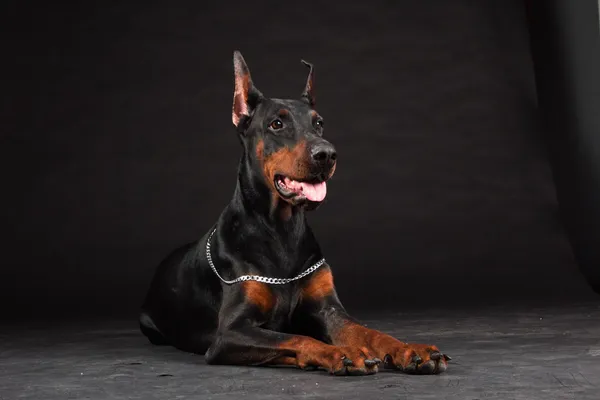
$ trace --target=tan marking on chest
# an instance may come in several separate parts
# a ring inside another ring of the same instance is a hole
[[[325,268],[320,270],[315,273],[313,277],[309,280],[308,284],[304,287],[302,291],[302,295],[303,299],[319,300],[329,295],[334,291],[334,287],[333,276],[329,268]]]
[[[246,281],[242,283],[245,296],[247,301],[252,304],[256,306],[264,313],[268,312],[273,308],[275,301],[274,295],[268,285],[266,284],[254,281]]]

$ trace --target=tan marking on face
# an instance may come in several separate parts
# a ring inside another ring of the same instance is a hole
[[[328,176],[328,179],[330,179],[334,174],[336,170],[337,165],[337,161],[335,161],[333,167],[332,167],[330,172]]]
[[[261,140],[259,140],[256,146],[256,153],[257,159],[262,161],[263,160],[264,150],[264,142],[261,138]]]
[[[271,154],[263,157],[263,169],[264,175],[268,183],[272,186],[273,190],[276,190],[274,184],[275,175],[280,174],[291,179],[301,180],[308,175],[309,169],[308,163],[306,159],[307,155],[306,145],[306,141],[301,141],[292,148],[284,147]]]

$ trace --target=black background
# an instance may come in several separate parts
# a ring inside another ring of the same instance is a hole
[[[545,302],[594,296],[578,269],[558,214],[559,210],[546,145],[546,131],[540,121],[525,7],[521,1],[455,0],[339,2],[169,2],[163,0],[139,4],[112,2],[82,5],[10,6],[3,13],[5,31],[2,101],[2,201],[3,259],[0,269],[1,312],[11,316],[40,316],[93,314],[130,315],[139,307],[156,264],[174,247],[203,236],[233,194],[240,148],[230,117],[233,84],[232,53],[236,48],[243,52],[259,90],[271,97],[298,97],[307,78],[301,57],[315,63],[318,110],[326,119],[326,136],[336,145],[339,155],[338,171],[329,185],[327,202],[309,218],[332,267],[340,296],[348,308],[401,308],[423,305],[475,305],[535,299]]]

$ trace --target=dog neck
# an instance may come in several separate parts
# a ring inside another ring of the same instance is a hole
[[[318,244],[306,220],[306,211],[304,206],[291,206],[274,194],[262,174],[261,168],[244,154],[239,165],[237,184],[231,201],[222,214],[219,221],[233,235],[224,235],[220,238],[227,241],[229,246],[238,249],[244,254],[239,256],[247,262],[261,264],[263,268],[267,268],[263,273],[281,277],[288,277],[295,276],[307,267],[306,263],[310,261],[314,262],[323,257]],[[253,240],[260,244],[267,240],[266,248],[258,252],[254,251],[250,252],[246,244]],[[270,261],[265,267],[264,260],[255,259],[257,254],[268,257]],[[247,273],[242,267],[240,274]],[[217,250],[220,244],[216,244]]]
[[[306,228],[305,207],[301,205],[293,205],[282,199],[267,183],[259,168],[256,167],[258,161],[249,157],[247,152],[244,152],[240,164],[238,171],[238,178],[236,188],[232,202],[237,207],[243,208],[246,215],[252,215],[256,221],[266,228],[277,230],[279,234],[286,233],[297,235],[303,233]]]

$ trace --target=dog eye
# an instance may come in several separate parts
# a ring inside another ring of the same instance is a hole
[[[273,121],[269,124],[269,127],[274,130],[279,130],[279,129],[283,128],[283,124],[281,120],[277,119]]]
[[[322,120],[317,120],[315,123],[315,124],[317,127],[318,128],[323,128],[324,126],[324,121]]]

